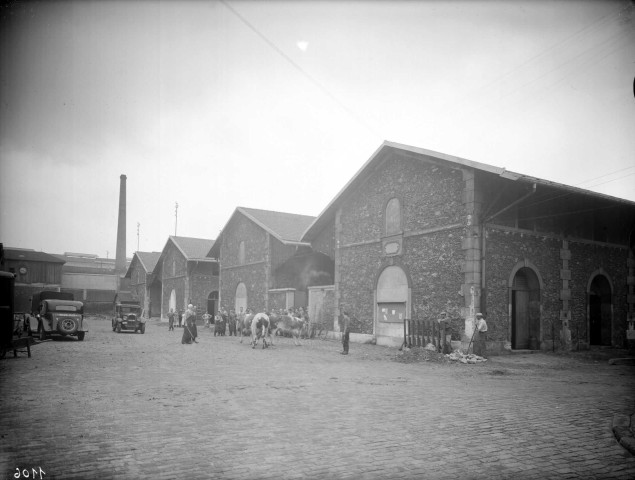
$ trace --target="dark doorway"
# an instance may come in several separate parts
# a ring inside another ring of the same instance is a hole
[[[589,341],[591,345],[607,346],[611,346],[611,336],[612,332],[611,325],[612,314],[611,291],[610,285],[606,277],[602,275],[597,275],[592,281],[589,293]]]
[[[218,291],[214,291],[209,294],[207,302],[207,313],[209,313],[213,317],[215,316],[217,312],[218,296],[219,295]]]
[[[512,349],[540,349],[540,288],[538,278],[531,268],[523,267],[516,274],[513,281],[511,303],[512,308],[511,337]]]

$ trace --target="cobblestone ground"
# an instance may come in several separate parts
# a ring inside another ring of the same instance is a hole
[[[346,479],[454,479],[635,478],[635,458],[615,442],[611,429],[613,414],[632,414],[635,410],[635,367],[610,365],[604,361],[541,354],[494,357],[482,365],[394,362],[398,350],[352,343],[350,356],[339,355],[340,343],[313,339],[296,348],[291,339],[278,339],[275,346],[264,350],[239,343],[235,337],[214,337],[212,331],[199,327],[199,344],[181,345],[181,329],[170,333],[165,325],[149,324],[145,334],[113,333],[108,320],[89,319],[90,330],[85,341],[51,339],[32,347],[33,358],[22,357],[0,360],[0,478],[15,478],[18,470],[43,468],[43,478],[91,478]]]

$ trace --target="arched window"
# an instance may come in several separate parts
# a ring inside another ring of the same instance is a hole
[[[385,213],[385,234],[386,236],[400,233],[402,231],[401,222],[401,211],[400,202],[398,198],[393,198],[388,201],[386,206]]]
[[[242,241],[239,243],[239,247],[238,260],[239,265],[244,265],[245,263],[245,243],[246,242]]]
[[[243,312],[246,311],[247,305],[247,293],[245,284],[241,282],[237,286],[235,296],[235,312],[241,312],[241,306]]]

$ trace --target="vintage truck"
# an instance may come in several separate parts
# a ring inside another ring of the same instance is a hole
[[[84,324],[84,307],[82,301],[75,301],[72,293],[51,291],[43,291],[32,295],[31,300],[31,314],[25,315],[25,328],[30,334],[37,333],[40,340],[44,340],[49,336],[57,335],[62,336],[75,336],[78,340],[83,341],[88,330]]]
[[[120,334],[122,330],[131,330],[135,332],[145,333],[146,320],[142,315],[142,309],[138,302],[133,300],[125,300],[121,301],[115,300],[112,321],[112,330]]]

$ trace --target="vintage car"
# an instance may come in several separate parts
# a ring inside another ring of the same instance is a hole
[[[140,305],[131,303],[116,303],[114,306],[114,314],[112,318],[112,330],[119,333],[123,330],[131,330],[143,334],[145,331],[146,321],[142,315],[142,310]]]
[[[38,313],[34,316],[28,318],[28,328],[31,333],[34,329],[34,323],[37,323],[37,331],[40,340],[44,340],[50,335],[75,336],[80,341],[84,340],[85,335],[88,331],[84,325],[83,303],[79,301],[48,298],[41,300]]]

